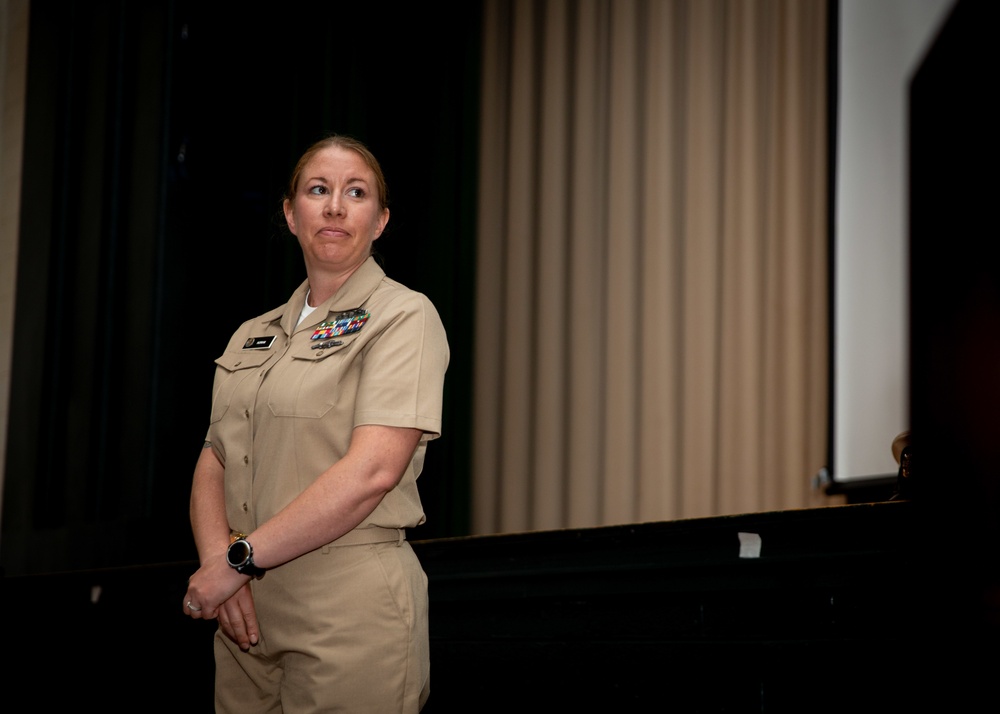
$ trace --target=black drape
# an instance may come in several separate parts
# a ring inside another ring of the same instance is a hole
[[[460,3],[445,17],[422,5],[390,2],[237,6],[179,0],[76,2],[32,0],[31,11],[14,355],[3,515],[2,561],[7,575],[179,561],[195,556],[186,513],[191,473],[207,424],[214,361],[239,322],[281,303],[304,277],[300,250],[280,219],[280,197],[294,160],[308,144],[329,132],[349,133],[370,144],[388,179],[391,216],[388,229],[376,246],[388,275],[430,296],[442,315],[453,352],[447,379],[443,437],[432,445],[419,484],[429,520],[412,537],[429,538],[467,533],[472,299],[478,95],[479,3]]]

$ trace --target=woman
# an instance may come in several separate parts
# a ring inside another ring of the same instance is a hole
[[[405,538],[405,530],[425,521],[416,485],[428,441],[440,435],[443,380],[450,353],[438,313],[426,297],[389,279],[370,255],[389,218],[385,180],[376,158],[359,141],[335,134],[310,147],[296,164],[282,205],[286,222],[302,248],[307,277],[285,305],[246,322],[236,331],[217,363],[210,428],[193,476],[190,515],[201,566],[190,579],[183,608],[190,617],[220,620],[215,642],[217,711],[271,711],[417,712],[428,695],[429,668],[426,576]]]

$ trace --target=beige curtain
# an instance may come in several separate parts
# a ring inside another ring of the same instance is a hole
[[[813,483],[826,461],[828,390],[826,0],[486,0],[484,18],[473,456],[473,532],[482,534],[643,522],[827,505],[829,500]]]

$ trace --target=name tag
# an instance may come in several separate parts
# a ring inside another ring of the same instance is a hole
[[[272,335],[273,336],[253,337],[246,340],[243,347],[244,350],[263,350],[270,349],[276,337]]]

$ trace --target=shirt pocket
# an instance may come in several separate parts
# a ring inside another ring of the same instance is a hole
[[[290,349],[287,358],[275,365],[268,378],[275,380],[268,394],[268,408],[275,417],[325,418],[332,410],[353,415],[353,395],[343,387],[351,380],[345,378],[351,372],[356,354],[356,335],[350,335],[318,342],[300,342]]]
[[[222,419],[232,405],[234,397],[239,387],[246,379],[254,377],[261,366],[272,356],[270,352],[227,352],[214,361],[217,366],[211,416],[211,422],[214,423]]]

